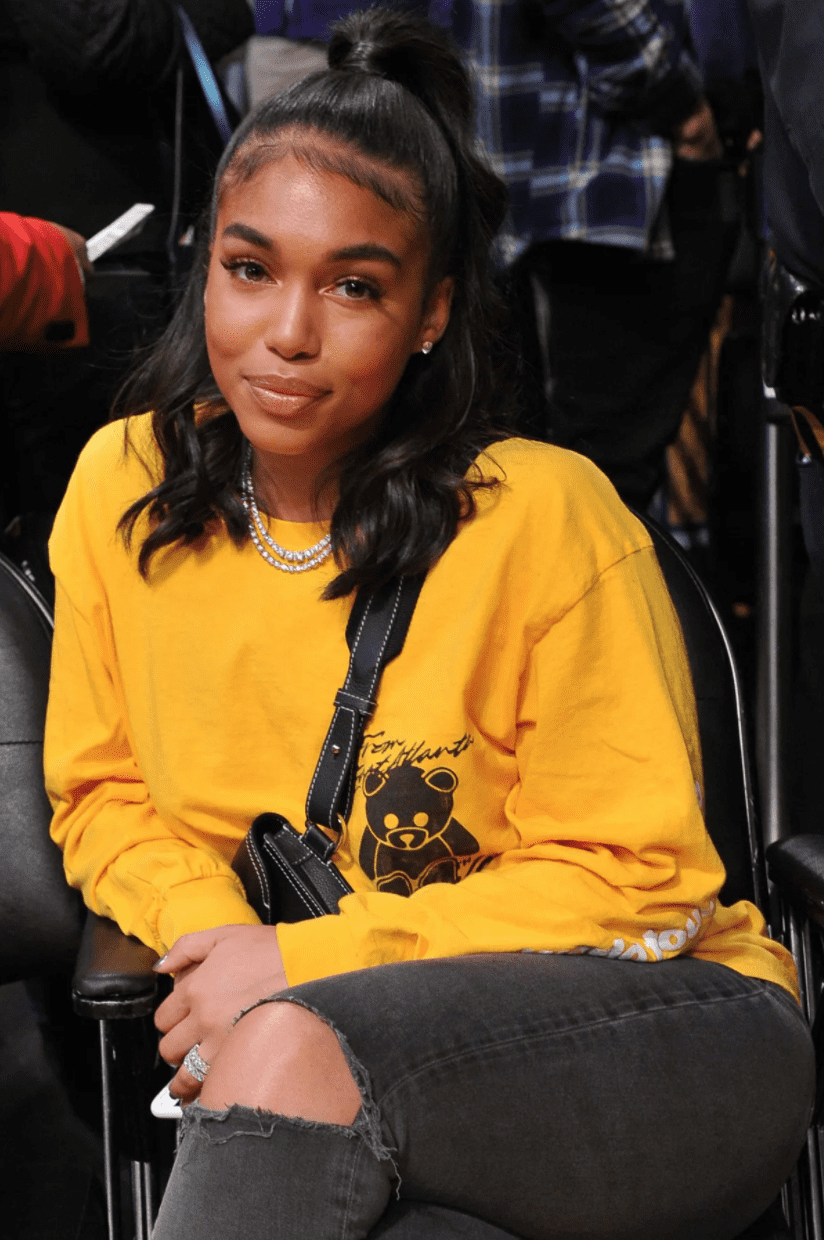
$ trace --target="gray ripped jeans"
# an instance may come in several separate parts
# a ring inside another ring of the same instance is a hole
[[[304,1005],[334,1027],[361,1090],[363,1106],[351,1129],[235,1107],[217,1113],[193,1104],[187,1109],[181,1146],[156,1226],[153,1240],[512,1240],[732,1240],[769,1205],[789,1172],[804,1140],[813,1091],[814,1067],[810,1038],[794,1000],[777,986],[686,957],[658,964],[534,954],[493,954],[383,966],[303,984],[274,997]]]

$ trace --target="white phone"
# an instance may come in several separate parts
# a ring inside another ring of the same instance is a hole
[[[145,220],[155,209],[154,204],[136,203],[104,228],[86,241],[86,249],[89,260],[93,263],[105,253],[130,236],[138,232]]]
[[[180,1099],[171,1095],[167,1083],[160,1091],[153,1100],[150,1107],[152,1115],[159,1119],[167,1119],[180,1120],[182,1116],[182,1105]]]

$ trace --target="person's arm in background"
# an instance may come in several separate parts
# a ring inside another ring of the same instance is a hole
[[[677,157],[701,159],[720,157],[721,147],[710,107],[703,95],[702,80],[692,52],[679,30],[680,24],[686,36],[686,23],[664,22],[650,3],[626,0],[543,0],[542,10],[554,28],[569,45],[590,98],[602,112],[642,118],[652,130],[673,140]],[[674,17],[684,17],[682,5],[672,5]]]
[[[151,91],[167,82],[177,61],[181,39],[175,5],[165,0],[35,0],[8,0],[8,6],[21,37],[28,47],[32,66],[55,89],[75,96],[109,88]],[[236,47],[254,32],[254,23],[247,0],[184,0],[183,6],[193,22],[211,60],[215,61]]]
[[[82,346],[89,344],[87,309],[81,267],[90,270],[83,237],[59,225],[10,213],[0,213],[0,350],[7,351]]]

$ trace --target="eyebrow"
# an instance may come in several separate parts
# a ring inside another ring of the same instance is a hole
[[[238,221],[228,225],[223,231],[223,237],[236,237],[260,248],[267,250],[273,250],[273,244],[271,239],[260,233],[255,229]]]
[[[365,243],[358,245],[350,246],[334,252],[330,257],[333,261],[366,260],[374,260],[388,262],[398,268],[402,265],[399,257],[385,246],[374,243]]]
[[[331,261],[344,261],[373,260],[387,262],[398,268],[402,267],[401,259],[385,246],[375,243],[365,243],[342,248],[332,253],[329,257]],[[228,225],[223,231],[223,237],[236,237],[266,251],[273,251],[274,241],[250,226],[239,222],[235,222]]]

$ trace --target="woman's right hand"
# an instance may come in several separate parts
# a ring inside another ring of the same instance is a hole
[[[159,1046],[162,1059],[179,1070],[170,1085],[170,1093],[188,1103],[198,1095],[201,1085],[181,1064],[189,1050],[198,1043],[200,1057],[211,1065],[239,1014],[288,985],[280,953],[275,926],[230,925],[182,936],[155,967],[157,972],[176,975],[174,989],[155,1013],[155,1025],[164,1034]]]

